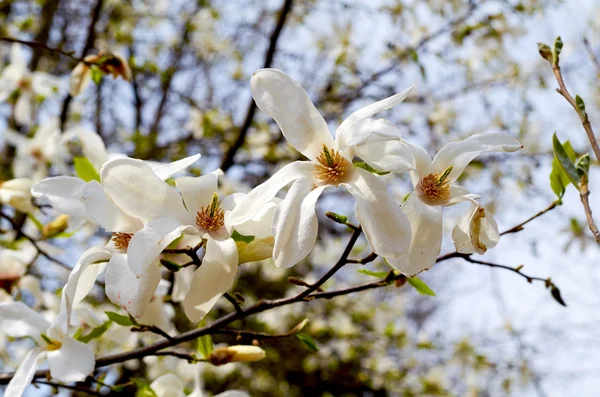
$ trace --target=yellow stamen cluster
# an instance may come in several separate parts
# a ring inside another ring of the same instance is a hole
[[[219,207],[218,196],[215,192],[210,205],[206,207],[201,207],[201,210],[197,212],[196,219],[196,224],[201,228],[207,231],[212,231],[217,230],[224,226],[224,213],[223,209]]]
[[[441,173],[433,173],[426,176],[420,181],[415,190],[420,200],[426,204],[434,206],[437,205],[443,205],[449,201],[451,193],[451,185],[448,176],[453,168],[451,166]]]
[[[46,335],[41,333],[41,337],[47,345],[45,348],[48,351],[54,351],[58,350],[62,347],[62,343],[56,340],[54,340],[50,338]]]
[[[317,158],[318,164],[314,163],[314,174],[316,178],[325,183],[336,185],[344,181],[348,169],[350,165],[350,162],[344,158],[341,154],[333,149],[329,149],[324,145],[322,151]]]
[[[111,239],[118,250],[125,251],[127,250],[128,246],[133,235],[128,233],[113,233]]]

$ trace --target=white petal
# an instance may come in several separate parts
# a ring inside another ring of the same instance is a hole
[[[171,177],[177,173],[187,168],[196,162],[201,156],[200,154],[196,154],[170,163],[149,163],[155,173],[160,179],[165,180]]]
[[[304,177],[311,177],[314,169],[313,163],[305,161],[297,161],[283,167],[270,178],[247,194],[243,201],[235,207],[229,216],[229,223],[234,227],[247,221],[253,218],[258,211],[260,211],[264,204],[274,198],[277,193],[285,186],[296,179]]]
[[[72,138],[77,137],[80,141],[82,153],[92,164],[98,172],[104,163],[108,160],[108,153],[101,137],[96,132],[79,127],[66,132],[64,135]]]
[[[258,212],[249,220],[236,226],[235,230],[242,235],[249,236],[253,236],[257,238],[272,236],[272,230],[273,218],[276,207],[282,201],[276,198],[264,204]],[[227,213],[225,219],[226,225],[228,222]]]
[[[410,221],[412,232],[411,244],[406,255],[397,262],[390,260],[387,261],[399,271],[410,277],[414,276],[424,270],[429,269],[433,266],[441,250],[442,234],[442,216],[441,207],[437,206],[429,206],[421,202],[413,191],[402,207]]]
[[[39,339],[39,335],[45,332],[50,327],[50,323],[39,313],[35,311],[22,302],[0,302],[0,330],[9,336],[14,337],[21,337],[30,336],[35,339]]]
[[[183,268],[174,274],[174,278],[173,289],[171,296],[171,300],[174,302],[179,302],[183,301],[190,287],[194,272],[195,272],[195,268],[191,266],[188,266]]]
[[[151,263],[139,278],[130,270],[127,261],[127,256],[124,254],[115,254],[111,259],[106,269],[105,277],[106,291],[107,297],[116,305],[120,306],[134,317],[139,318],[143,315],[151,300],[155,293],[161,278],[160,268],[157,262]]]
[[[161,376],[156,379],[150,384],[150,388],[153,390],[157,397],[185,397],[184,389],[184,385],[179,377],[170,373],[168,373]]]
[[[215,240],[209,237],[207,240],[206,254],[203,260],[202,266],[197,269],[193,276],[188,293],[184,300],[182,305],[187,316],[191,322],[197,322],[202,320],[215,304],[219,297],[232,287],[237,269],[237,248],[233,239],[227,239],[220,241]]]
[[[57,176],[59,177],[48,178],[41,181],[34,185],[32,189],[32,195],[37,198],[43,198],[47,199],[55,210],[61,213],[83,218],[95,223],[94,219],[87,214],[83,199],[83,191],[87,183],[80,178],[65,176]]]
[[[305,156],[314,161],[321,152],[324,145],[330,148],[334,148],[334,141],[325,121],[312,102],[303,88],[286,74],[276,69],[261,69],[254,73],[250,82],[252,95],[258,107],[276,121],[287,141]]]
[[[14,112],[15,121],[20,125],[30,125],[32,121],[34,101],[34,99],[31,92],[27,91],[22,92],[17,100],[15,107]]]
[[[452,165],[453,168],[448,178],[451,182],[455,180],[459,177],[470,162],[480,154],[484,152],[515,152],[523,147],[519,140],[510,135],[502,133],[490,133],[488,134],[476,134],[464,140],[452,142],[446,145],[438,152],[433,161],[432,168],[432,172],[440,172]]]
[[[354,147],[354,154],[378,171],[402,173],[415,169],[415,162],[413,154],[409,147],[400,139],[387,139],[380,135],[372,134],[367,140],[360,145]]]
[[[115,203],[119,207],[129,215],[139,219],[145,223],[160,217],[172,217],[185,223],[189,217],[179,193],[160,178],[145,161],[128,158],[118,158],[105,163],[101,171],[102,183],[108,195]]]
[[[230,390],[232,391],[227,391],[216,395],[213,397],[249,397],[251,396],[247,393],[242,391],[234,390]]]
[[[20,364],[12,379],[6,388],[4,396],[7,397],[21,397],[28,385],[30,385],[35,373],[38,363],[45,355],[47,353],[39,348],[35,348],[28,352],[28,353]]]
[[[315,210],[316,201],[326,186],[317,187],[313,191],[313,180],[308,178],[300,178],[293,184],[283,201],[276,207],[273,217],[273,233],[275,240],[273,251],[273,256],[276,266],[287,268],[291,267],[306,257],[311,251],[316,243],[318,228],[318,222]]]
[[[369,141],[376,141],[401,140],[401,132],[394,124],[387,120],[381,119],[366,118],[357,122],[347,134],[340,136],[336,134],[336,141],[338,145],[338,148],[342,149],[348,146],[353,147],[363,145]]]
[[[431,159],[429,155],[425,149],[417,145],[415,145],[405,140],[402,141],[408,146],[411,151],[413,155],[414,159],[415,170],[410,172],[410,176],[414,188],[418,184],[421,179],[431,173],[432,163]]]
[[[103,247],[92,247],[83,253],[78,262],[70,273],[67,283],[63,288],[61,297],[60,310],[56,320],[62,332],[67,334],[73,305],[81,301],[89,293],[95,282],[101,265],[95,263],[102,261],[108,261],[112,254]]]
[[[139,276],[150,264],[156,260],[164,249],[175,240],[181,236],[184,231],[191,233],[197,233],[195,227],[181,225],[178,220],[170,218],[159,218],[150,222],[142,229],[135,233],[131,239],[127,250],[127,254],[130,270]]]
[[[48,360],[50,375],[57,380],[64,383],[77,382],[85,380],[88,375],[93,373],[95,365],[95,358],[91,346],[75,340],[70,337],[66,337],[61,340],[62,346],[57,350],[48,352]]]
[[[354,112],[347,118],[344,121],[338,128],[336,132],[336,141],[340,143],[346,142],[347,145],[352,145],[351,143],[355,138],[351,136],[356,132],[353,131],[356,123],[366,118],[368,118],[384,110],[392,108],[404,100],[410,93],[415,86],[412,86],[392,96],[362,108]]]
[[[359,168],[355,168],[355,179],[343,184],[355,198],[356,204],[356,216],[362,227],[366,237],[374,252],[383,257],[397,257],[403,255],[410,243],[411,230],[407,216],[402,210],[397,202],[390,196],[385,185],[374,174]]]
[[[74,97],[78,95],[85,90],[87,86],[91,81],[91,70],[89,66],[83,62],[79,62],[71,72],[69,80],[69,91],[70,95]]]
[[[476,202],[472,202],[470,207],[466,214],[463,215],[453,230],[452,236],[456,250],[461,253],[477,253],[481,255],[485,253],[487,249],[492,248],[499,242],[499,236],[498,227],[491,213],[484,208],[483,206]]]
[[[32,73],[31,78],[32,91],[37,95],[45,97],[51,96],[55,91],[59,82],[58,78],[48,73],[36,71]]]
[[[214,195],[217,191],[218,179],[217,175],[211,173],[197,177],[180,177],[175,180],[176,185],[182,196],[188,212],[194,216],[203,207],[207,208],[210,204]]]
[[[105,190],[99,182],[93,180],[86,184],[82,193],[85,210],[92,219],[107,231],[111,232],[130,233],[134,233],[143,227],[142,221],[130,216],[120,209],[107,195]]]

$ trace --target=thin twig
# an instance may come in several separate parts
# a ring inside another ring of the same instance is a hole
[[[157,352],[150,355],[155,356],[171,356],[186,360],[190,363],[196,363],[200,361],[206,361],[202,359],[200,359],[193,354],[173,351],[163,351],[161,352]]]
[[[302,330],[308,321],[305,319],[290,330],[286,333],[280,334],[271,334],[260,332],[249,331],[245,330],[223,329],[218,329],[210,332],[213,335],[217,334],[224,335],[229,335],[234,336],[238,339],[245,338],[255,340],[271,340],[282,339],[287,338],[293,336]]]
[[[235,298],[228,293],[226,291],[226,293],[222,295],[234,306],[235,311],[239,313],[243,312],[243,310],[240,305]]]
[[[5,42],[22,44],[32,48],[39,48],[51,52],[57,53],[70,58],[75,61],[79,62],[81,60],[76,56],[74,55],[74,51],[67,52],[57,48],[47,46],[46,44],[32,41],[22,40],[10,37],[0,37],[0,41],[4,41]]]
[[[524,226],[528,223],[550,211],[554,209],[559,204],[558,201],[553,201],[548,207],[541,211],[524,221],[500,233],[500,236],[507,234],[516,233],[524,229]]]
[[[146,325],[140,324],[135,327],[132,327],[131,330],[133,332],[151,332],[164,337],[165,338],[170,341],[174,341],[174,338],[166,332],[157,326],[151,325]]]
[[[45,380],[33,380],[32,382],[36,384],[48,385],[49,386],[66,389],[84,393],[95,396],[102,396],[102,393],[88,388],[83,386],[75,385],[68,385],[56,382]]]

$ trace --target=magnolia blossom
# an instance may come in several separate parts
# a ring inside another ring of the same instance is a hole
[[[452,235],[456,251],[460,253],[477,253],[481,255],[485,253],[490,248],[496,246],[499,240],[499,236],[498,227],[494,219],[484,206],[477,202],[472,200],[470,208],[458,222],[454,228]]]
[[[442,234],[442,207],[449,206],[466,201],[472,202],[480,196],[470,194],[465,188],[455,183],[470,162],[480,154],[486,152],[513,152],[522,148],[520,141],[509,135],[501,133],[477,134],[463,140],[447,144],[440,150],[432,161],[425,149],[407,142],[415,158],[415,168],[410,174],[414,189],[402,207],[410,220],[412,231],[412,240],[407,253],[396,261],[390,262],[396,269],[409,276],[413,276],[432,267],[441,250]],[[463,220],[453,234],[455,244],[465,252],[485,252],[485,247],[492,248],[498,240],[496,223],[490,214],[481,208],[481,212],[468,214],[468,220]],[[466,221],[468,225],[461,223]]]
[[[212,173],[197,177],[182,177],[174,179],[179,192],[159,178],[145,162],[129,159],[118,159],[109,162],[103,167],[101,175],[104,186],[115,204],[131,217],[138,219],[144,224],[143,228],[133,234],[128,242],[127,261],[132,272],[139,277],[147,273],[165,248],[195,247],[193,243],[203,241],[205,253],[201,266],[195,271],[189,284],[189,288],[183,302],[184,311],[191,321],[200,321],[209,311],[221,295],[231,288],[237,269],[239,257],[236,243],[232,237],[234,230],[229,220],[229,213],[245,195],[233,194],[220,200],[217,191],[218,173]],[[244,235],[250,234],[259,238],[270,235],[270,223],[275,205],[265,200],[255,215],[237,227],[237,231]],[[186,240],[177,241],[183,234],[187,236]]]
[[[0,248],[0,289],[3,289],[10,293],[13,286],[17,284],[25,274],[28,266],[34,261],[37,254],[37,250],[33,244],[26,240],[16,244],[16,249]]]
[[[14,208],[18,211],[25,213],[33,212],[35,211],[35,207],[32,202],[32,197],[31,193],[32,181],[27,178],[18,178],[6,181],[0,183],[0,203],[12,206]]]
[[[89,55],[84,58],[83,62],[79,62],[71,72],[69,83],[71,96],[77,96],[88,86],[92,78],[92,65],[98,68],[103,74],[110,74],[115,78],[120,76],[125,80],[129,81],[131,78],[131,70],[126,60],[121,55],[101,51],[97,54],[93,55]]]
[[[315,203],[325,188],[343,186],[356,198],[356,215],[374,252],[390,260],[401,256],[410,244],[410,227],[408,219],[388,192],[385,186],[373,173],[353,165],[353,157],[357,156],[374,168],[405,172],[413,168],[411,152],[397,135],[395,126],[383,119],[374,120],[370,117],[401,102],[409,93],[412,87],[400,93],[354,112],[337,128],[335,142],[329,131],[327,124],[315,107],[302,87],[281,71],[272,69],[264,69],[256,72],[251,79],[251,90],[258,107],[276,121],[289,143],[311,161],[297,161],[283,167],[268,180],[251,191],[232,213],[230,221],[234,225],[248,221],[260,210],[261,204],[271,199],[286,185],[293,183],[284,200],[278,205],[273,218],[273,230],[275,239],[273,257],[277,266],[291,267],[307,256],[315,244],[317,236],[317,218],[315,212]]]
[[[51,376],[57,380],[66,383],[82,381],[93,372],[95,364],[94,354],[90,346],[80,342],[67,335],[56,323],[52,325],[40,314],[21,302],[1,302],[0,307],[0,329],[8,335],[15,338],[24,337],[31,337],[38,345],[28,353],[20,364],[5,392],[5,397],[20,397],[33,378],[38,362],[47,357]]]
[[[89,182],[74,177],[62,176],[45,179],[34,186],[32,192],[34,196],[47,199],[56,211],[74,216],[80,217],[97,224],[113,234],[109,242],[105,247],[94,247],[86,251],[81,257],[71,273],[62,295],[67,299],[65,312],[69,312],[72,304],[84,298],[90,290],[99,274],[105,271],[106,293],[112,302],[121,307],[137,318],[142,317],[156,290],[161,278],[160,266],[158,254],[150,260],[143,272],[135,273],[131,270],[129,251],[130,242],[135,234],[142,231],[144,224],[143,220],[127,212],[114,200],[122,194],[112,181],[115,170],[132,165],[141,167],[162,183],[166,179],[197,161],[201,155],[196,155],[168,164],[156,164],[152,166],[142,161],[128,158],[120,158],[108,161],[101,170],[101,182],[93,180]],[[155,207],[157,216],[162,216],[161,208]],[[149,197],[160,192],[153,192],[141,197]]]
[[[19,94],[14,111],[14,116],[17,123],[24,125],[30,124],[32,120],[37,97],[47,97],[54,93],[58,84],[58,79],[50,74],[39,72],[30,72],[21,51],[21,46],[16,43],[11,46],[10,64],[4,69],[0,78],[0,102],[5,102],[17,89]]]
[[[177,376],[171,373],[162,375],[153,381],[149,386],[157,397],[185,397],[185,386],[182,380]],[[202,383],[200,379],[199,370],[197,370],[193,389],[192,393],[188,394],[187,397],[202,397],[206,396],[203,391]],[[250,397],[247,393],[241,391],[231,390],[233,391],[227,391],[216,395],[213,397]]]

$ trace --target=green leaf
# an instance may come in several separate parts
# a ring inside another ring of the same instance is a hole
[[[211,335],[207,334],[202,336],[197,339],[197,349],[198,353],[202,355],[202,357],[207,358],[209,357],[213,350],[213,344]]]
[[[93,180],[100,182],[100,177],[98,173],[94,167],[88,159],[84,157],[74,157],[74,163],[75,171],[78,177],[86,182]]]
[[[560,36],[558,36],[555,41],[554,45],[553,54],[552,53],[553,59],[553,63],[554,65],[558,65],[559,61],[559,56],[563,47],[563,43]]]
[[[577,159],[576,163],[575,163],[577,171],[580,177],[581,178],[589,173],[590,163],[590,155],[587,153]]]
[[[298,339],[310,350],[315,352],[319,350],[317,345],[316,343],[310,335],[303,333],[298,333],[294,336]]]
[[[424,282],[418,278],[416,277],[412,277],[414,278],[407,278],[408,283],[417,290],[420,294],[425,295],[432,296],[436,296],[435,292]]]
[[[374,174],[379,175],[386,175],[390,173],[391,172],[384,172],[376,170],[370,166],[366,163],[362,161],[357,161],[353,163],[355,166],[366,170]]]
[[[132,380],[137,388],[136,392],[135,397],[158,397],[156,393],[154,392],[150,386],[150,384],[143,380],[142,379],[134,378]]]
[[[551,294],[554,299],[560,304],[565,307],[567,306],[563,299],[562,299],[560,291],[556,286],[552,285],[551,288]]]
[[[539,52],[542,57],[543,58],[549,62],[552,62],[552,57],[553,57],[551,48],[547,45],[543,43],[537,43]]]
[[[582,98],[578,95],[577,94],[575,99],[577,107],[581,115],[585,115],[586,113],[585,108],[585,104]]]
[[[74,338],[83,343],[88,343],[92,340],[99,338],[109,329],[112,323],[112,321],[108,320],[110,321],[107,321],[101,325],[95,328],[89,333],[86,335],[81,335],[81,334],[74,336],[76,337]]]
[[[243,242],[248,243],[252,242],[255,238],[254,236],[245,236],[240,234],[236,231],[234,230],[233,234],[231,236],[232,239],[237,242]]]
[[[347,216],[340,215],[336,213],[332,212],[327,212],[326,211],[325,216],[337,223],[345,225],[347,224],[348,220]]]
[[[375,277],[380,278],[384,278],[387,276],[387,272],[380,272],[372,271],[365,269],[359,269],[358,272],[364,274]]]
[[[100,69],[96,66],[95,65],[91,67],[91,77],[93,81],[96,85],[98,85],[102,79],[102,73]]]
[[[134,321],[131,320],[133,319],[129,316],[123,315],[113,312],[109,311],[105,311],[105,312],[109,319],[121,326],[131,326],[135,325]]]
[[[569,180],[579,189],[579,185],[580,179],[578,174],[574,163],[574,159],[571,159],[565,148],[560,142],[557,137],[555,132],[553,136],[553,148],[554,154],[560,166],[565,173]]]

